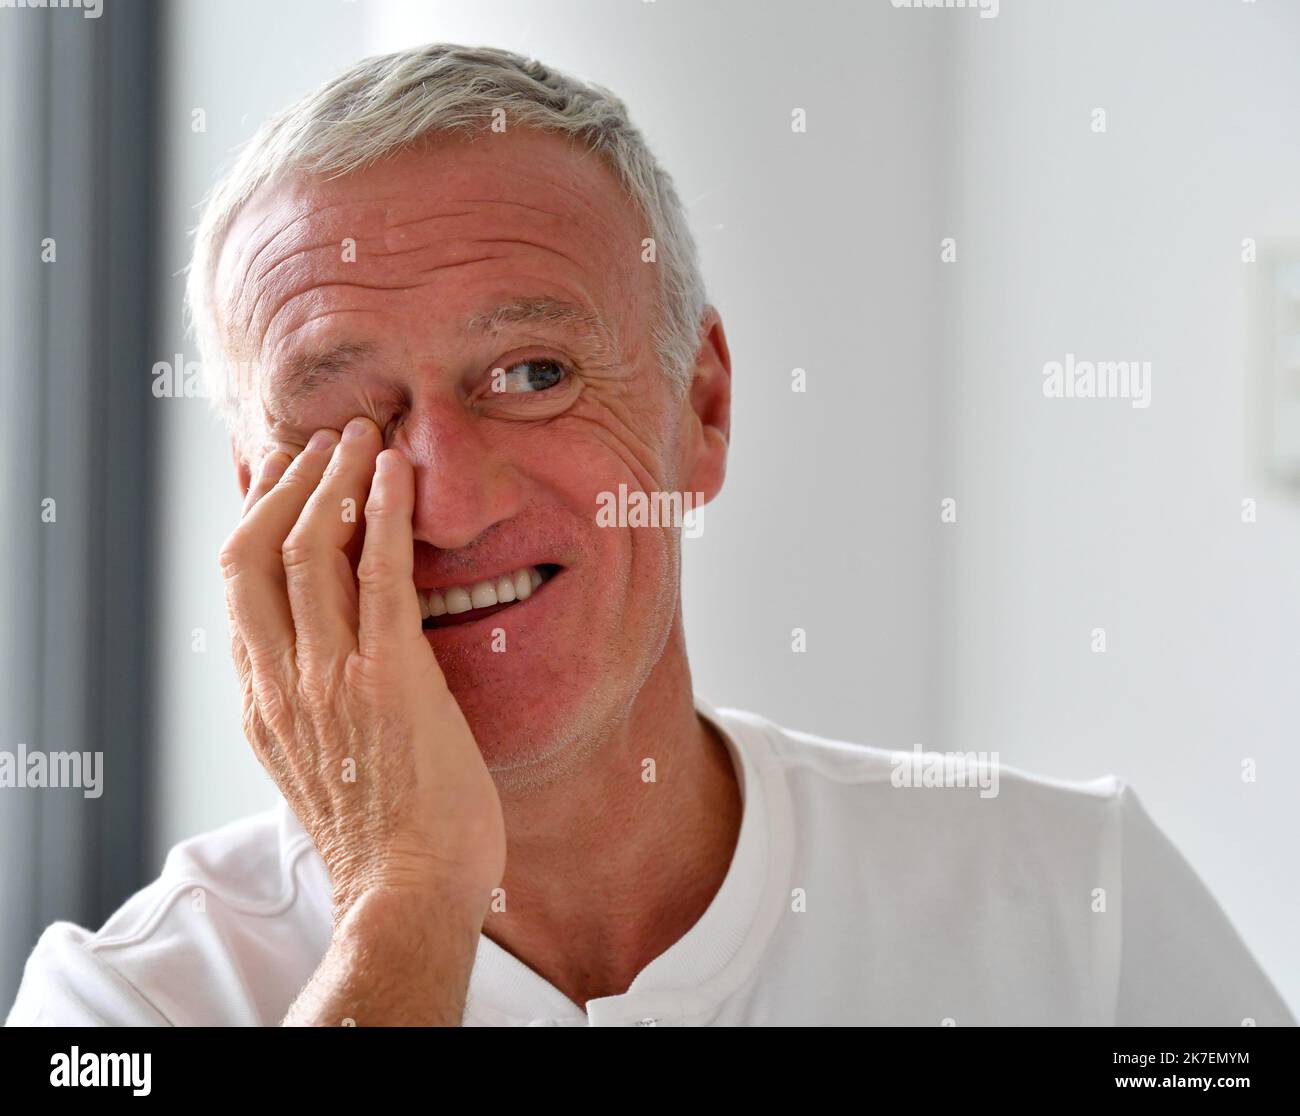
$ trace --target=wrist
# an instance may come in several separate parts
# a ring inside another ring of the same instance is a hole
[[[359,889],[341,889],[336,892],[334,911],[335,930],[364,938],[385,934],[394,928],[411,925],[434,924],[477,934],[481,927],[491,901],[490,889],[475,888],[459,881],[426,881],[417,884],[389,882],[371,884]]]

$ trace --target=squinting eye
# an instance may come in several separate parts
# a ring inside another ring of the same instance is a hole
[[[499,368],[493,370],[492,391],[502,393],[534,393],[544,391],[560,383],[569,372],[563,364],[547,359],[518,361],[505,369]]]

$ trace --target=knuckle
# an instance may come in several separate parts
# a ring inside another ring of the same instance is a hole
[[[265,754],[268,749],[268,730],[255,702],[251,699],[251,695],[246,692],[245,702],[243,712],[243,728],[245,737],[259,756]]]
[[[326,708],[333,704],[338,688],[337,672],[334,663],[329,661],[310,661],[303,664],[299,685],[304,701],[312,708]]]
[[[387,555],[371,549],[363,553],[358,563],[357,570],[358,580],[364,585],[371,585],[392,580],[397,575],[397,566],[394,560]]]
[[[231,639],[232,658],[235,667],[236,675],[241,687],[248,687],[251,682],[251,660],[246,646],[237,633]]]
[[[259,717],[268,728],[277,735],[283,735],[292,732],[292,726],[295,719],[295,709],[293,700],[285,685],[277,678],[263,676],[254,678],[252,686],[255,706]]]
[[[281,548],[281,559],[286,570],[303,566],[315,560],[320,552],[320,548],[309,533],[300,527],[295,527],[290,533]]]
[[[372,487],[367,497],[365,507],[367,518],[382,520],[392,517],[392,510],[388,497],[378,485]]]
[[[219,555],[219,562],[223,575],[227,577],[233,576],[246,562],[246,556],[247,542],[243,532],[237,530],[230,535],[221,548]]]
[[[368,688],[383,677],[383,671],[380,663],[373,657],[358,652],[350,655],[345,668],[345,684],[352,688]]]
[[[351,657],[346,666],[344,684],[359,703],[372,714],[385,709],[391,715],[393,711],[393,700],[400,691],[400,685],[395,678],[390,664],[378,657],[356,654]]]

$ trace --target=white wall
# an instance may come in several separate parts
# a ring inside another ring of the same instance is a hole
[[[1256,271],[1241,261],[1242,238],[1286,239],[1300,233],[1300,67],[1300,5],[1092,0],[1087,4],[1037,1],[1005,4],[995,21],[935,12],[958,31],[948,221],[960,255],[946,273],[941,487],[959,500],[959,522],[944,535],[939,746],[999,750],[1004,761],[1071,778],[1114,772],[1126,778],[1212,889],[1294,1008],[1300,1008],[1300,909],[1297,724],[1300,720],[1300,505],[1296,493],[1273,488],[1254,466],[1248,289]],[[1044,398],[1042,367],[1070,352],[1094,359],[1152,361],[1151,405]],[[1258,523],[1241,523],[1241,500],[1258,500]],[[1090,652],[1090,632],[1105,628],[1107,653]],[[1107,110],[1107,133],[1091,132],[1091,110]],[[1242,783],[1242,761],[1257,761],[1258,782]]]

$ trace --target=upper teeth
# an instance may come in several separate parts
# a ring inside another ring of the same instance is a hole
[[[529,598],[534,590],[542,583],[543,577],[536,567],[525,567],[491,580],[481,580],[471,585],[455,586],[443,589],[417,590],[423,618],[459,613]]]

